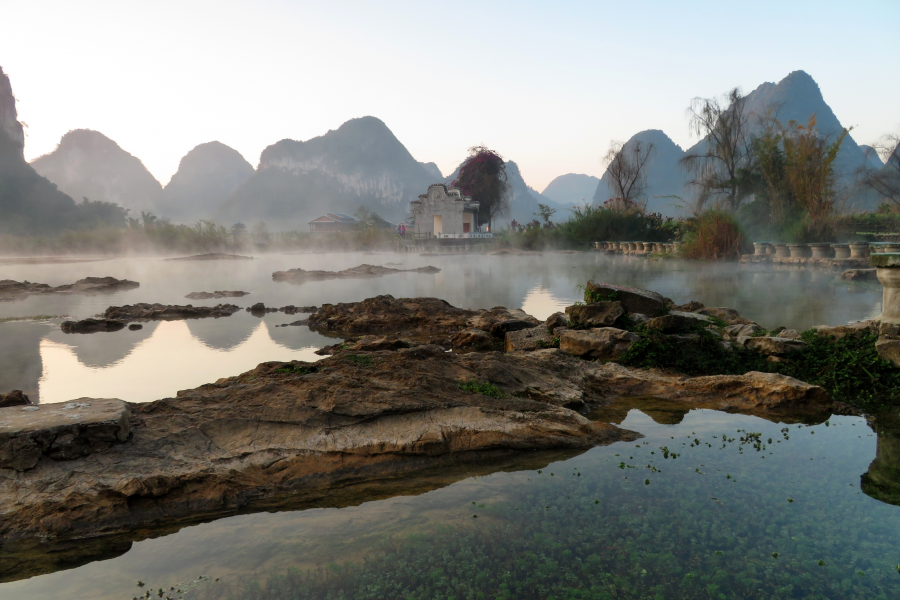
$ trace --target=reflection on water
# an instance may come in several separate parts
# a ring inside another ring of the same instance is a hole
[[[209,334],[209,338],[195,334],[195,322],[175,321],[155,323],[138,332],[127,331],[76,338],[77,344],[71,345],[64,343],[73,336],[51,335],[40,342],[40,354],[43,365],[43,374],[39,380],[41,403],[61,402],[81,397],[113,397],[132,402],[144,402],[172,396],[179,390],[191,388],[252,369],[261,362],[275,360],[295,360],[314,361],[320,359],[313,351],[326,343],[325,339],[306,328],[294,327],[288,328],[295,343],[290,345],[273,341],[267,322],[240,316],[232,322],[248,326],[246,336],[243,327],[231,328],[222,320],[207,320],[225,332],[217,339],[212,328],[197,328]],[[208,338],[233,341],[234,345],[214,345]]]
[[[185,529],[169,536],[137,542],[125,555],[67,571],[0,585],[0,595],[40,600],[61,597],[92,600],[132,597],[137,579],[162,588],[203,575],[224,578],[217,590],[229,598],[244,598],[236,592],[250,579],[264,580],[295,567],[306,569],[350,561],[350,567],[325,578],[326,587],[347,589],[379,580],[385,597],[400,597],[396,585],[411,592],[407,597],[445,597],[441,583],[465,596],[466,588],[476,587],[488,597],[498,597],[505,584],[509,597],[567,597],[566,588],[617,589],[616,598],[743,597],[790,598],[890,598],[897,589],[900,540],[900,509],[862,495],[857,482],[875,450],[875,438],[863,418],[839,417],[814,427],[770,423],[759,418],[698,409],[685,413],[678,424],[663,424],[632,408],[621,424],[647,436],[635,443],[619,443],[526,471],[497,473],[468,479],[416,496],[390,498],[348,507],[238,516]],[[277,598],[326,597],[284,593]],[[543,595],[533,594],[541,584],[549,590]],[[431,577],[440,568],[446,577]],[[662,447],[673,453],[665,459]]]
[[[900,506],[900,417],[896,410],[879,415],[873,422],[872,427],[878,438],[875,458],[869,466],[868,470],[861,478],[861,488],[868,495],[883,502]]]

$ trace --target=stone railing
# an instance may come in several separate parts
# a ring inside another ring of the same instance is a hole
[[[640,242],[593,242],[593,249],[608,253],[621,254],[649,255],[654,254],[660,255],[665,254],[678,254],[681,244],[680,242],[669,243],[649,242],[638,241]]]
[[[475,233],[469,232],[471,233],[444,234],[445,233],[438,234],[435,236],[441,239],[489,239],[493,237],[493,233]]]

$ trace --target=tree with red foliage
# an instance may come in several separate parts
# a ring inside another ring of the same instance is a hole
[[[469,156],[460,167],[458,176],[450,185],[459,188],[464,194],[480,204],[478,216],[478,224],[492,224],[495,217],[508,212],[510,189],[504,160],[498,153],[483,146],[476,146],[469,149]]]

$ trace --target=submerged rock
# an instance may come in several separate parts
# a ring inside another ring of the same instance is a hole
[[[113,332],[121,330],[125,327],[125,323],[119,320],[111,319],[105,319],[87,318],[87,319],[76,321],[66,321],[61,324],[61,329],[63,333],[70,334],[87,334],[101,332]]]
[[[141,285],[137,282],[126,280],[121,280],[111,277],[88,277],[69,284],[53,287],[46,284],[32,283],[27,281],[19,282],[11,280],[0,280],[0,301],[20,299],[30,295],[43,294],[97,294],[112,293],[134,289]]]
[[[317,270],[309,271],[299,268],[275,272],[271,275],[273,280],[294,283],[304,283],[310,281],[315,281],[344,278],[357,278],[380,277],[391,274],[404,272],[423,273],[436,273],[441,271],[437,267],[429,266],[412,269],[397,269],[373,265],[364,264],[341,271],[325,271]]]
[[[216,291],[212,292],[192,292],[186,295],[185,298],[194,300],[205,299],[216,299],[236,297],[242,297],[250,294],[249,292],[239,291]]]
[[[134,321],[165,320],[172,320],[206,318],[210,317],[215,318],[230,316],[240,310],[238,306],[230,304],[218,304],[212,307],[185,305],[169,305],[140,303],[119,307],[111,306],[106,309],[104,316],[108,319],[112,319],[125,322]]]

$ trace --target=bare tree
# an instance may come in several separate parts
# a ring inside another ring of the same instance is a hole
[[[648,162],[654,149],[654,143],[645,144],[638,140],[633,140],[628,143],[612,140],[604,160],[607,164],[608,185],[612,198],[621,199],[626,204],[637,204],[639,200],[643,198],[647,185]]]
[[[871,147],[880,155],[885,165],[879,168],[874,168],[867,165],[861,167],[861,181],[863,185],[877,193],[886,201],[891,202],[900,208],[900,133],[886,135],[876,144]]]
[[[683,168],[695,175],[690,183],[698,187],[697,207],[701,208],[711,201],[732,210],[736,209],[743,198],[741,193],[740,172],[749,162],[751,154],[751,141],[748,130],[749,117],[745,112],[746,98],[738,87],[723,95],[722,101],[716,98],[706,99],[694,97],[686,112],[691,133],[701,138],[703,143],[700,152],[687,154],[679,161]]]

